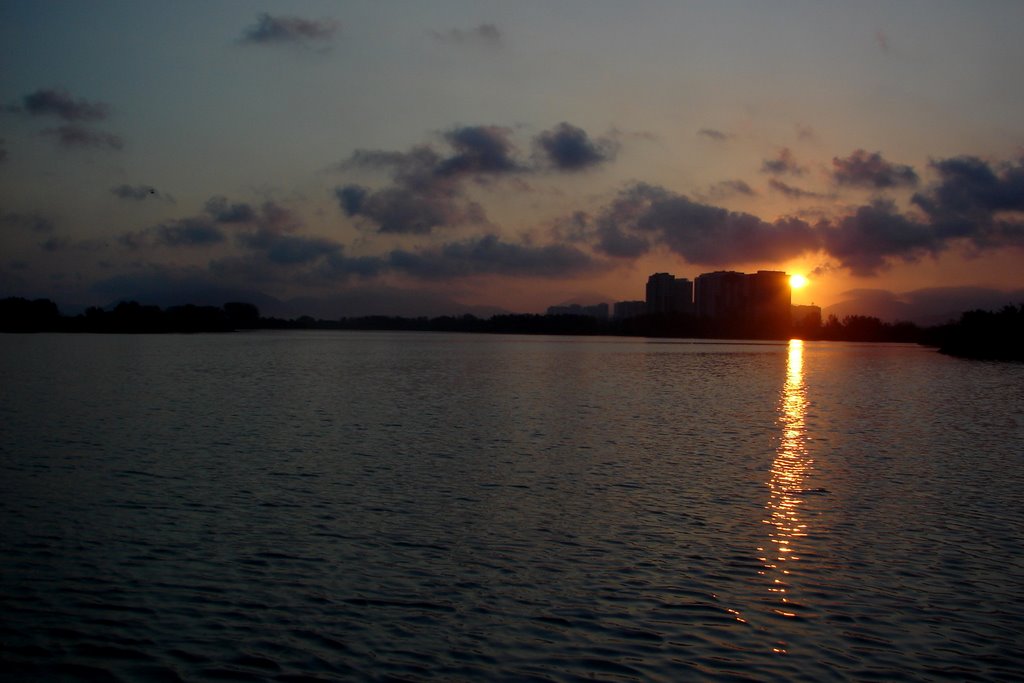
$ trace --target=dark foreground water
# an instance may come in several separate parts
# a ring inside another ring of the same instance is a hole
[[[0,677],[9,680],[700,680],[1009,680],[1024,677],[1024,366],[962,361],[913,346],[821,344],[720,344],[610,339],[505,337],[467,335],[298,332],[184,336],[0,335]]]

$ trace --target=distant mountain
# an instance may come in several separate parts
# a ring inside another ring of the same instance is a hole
[[[901,293],[878,289],[861,289],[844,292],[845,300],[823,309],[823,318],[833,314],[840,319],[849,315],[862,315],[876,317],[885,322],[909,321],[924,326],[942,324],[959,318],[962,312],[972,310],[997,310],[1008,304],[1019,304],[1024,302],[1024,289],[1009,291],[978,287],[937,287],[920,289]]]

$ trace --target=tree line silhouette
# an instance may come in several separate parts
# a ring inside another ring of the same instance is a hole
[[[392,330],[561,335],[600,335],[650,337],[745,339],[781,338],[764,334],[744,320],[716,320],[680,313],[644,315],[620,320],[607,320],[577,315],[500,314],[485,319],[473,315],[428,317],[370,316],[321,320],[307,316],[290,319],[262,317],[254,304],[232,301],[220,307],[187,305],[162,308],[131,301],[119,303],[110,310],[92,306],[79,316],[62,316],[56,303],[48,299],[12,298],[0,299],[0,332],[76,332],[130,334],[155,333],[201,333],[259,329]],[[909,322],[886,323],[875,317],[854,315],[840,319],[832,315],[823,323],[794,325],[790,336],[810,340],[917,343],[935,347],[949,355],[994,360],[1024,360],[1024,306],[1008,305],[998,311],[967,311],[956,321],[925,328]]]

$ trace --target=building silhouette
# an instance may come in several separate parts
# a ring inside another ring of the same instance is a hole
[[[702,317],[714,321],[730,332],[741,333],[757,337],[783,337],[788,335],[792,328],[791,292],[788,275],[781,271],[761,271],[751,274],[729,271],[718,271],[697,276],[695,286],[695,303],[697,314]]]
[[[613,308],[613,319],[620,320],[641,316],[647,314],[647,301],[623,301],[615,302]]]
[[[696,279],[695,286],[695,297],[696,311],[699,316],[712,319],[730,319],[740,317],[743,313],[747,287],[745,274],[734,271],[716,271],[699,275]]]
[[[685,278],[677,278],[669,273],[655,273],[650,276],[646,285],[646,302],[648,314],[693,313],[693,283]]]
[[[718,271],[701,274],[693,281],[664,272],[651,274],[646,282],[645,301],[616,301],[612,308],[612,320],[619,321],[646,316],[660,316],[662,321],[648,320],[646,325],[662,325],[662,334],[670,326],[673,333],[736,338],[787,338],[795,332],[808,335],[821,326],[821,309],[815,306],[793,306],[791,302],[791,288],[788,274],[782,271],[760,270],[750,274],[734,271]],[[548,315],[566,314],[590,316],[602,320],[608,320],[609,305],[583,306],[573,304],[548,307]]]

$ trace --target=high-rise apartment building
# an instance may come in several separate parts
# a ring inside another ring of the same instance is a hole
[[[748,319],[759,335],[778,337],[788,336],[792,328],[791,291],[788,274],[781,271],[759,271],[748,276]]]
[[[649,277],[646,287],[646,295],[647,313],[652,314],[679,313],[693,313],[693,283],[685,278],[677,278],[669,273],[655,273]]]
[[[753,275],[732,271],[717,271],[700,275],[696,279],[695,303],[698,315],[726,324],[735,326],[754,336],[779,337],[787,336],[791,329],[791,292],[787,274],[780,271],[759,271]]]
[[[696,311],[699,316],[715,319],[733,319],[741,317],[744,313],[747,295],[747,276],[743,273],[732,271],[717,271],[699,275],[696,279]]]

